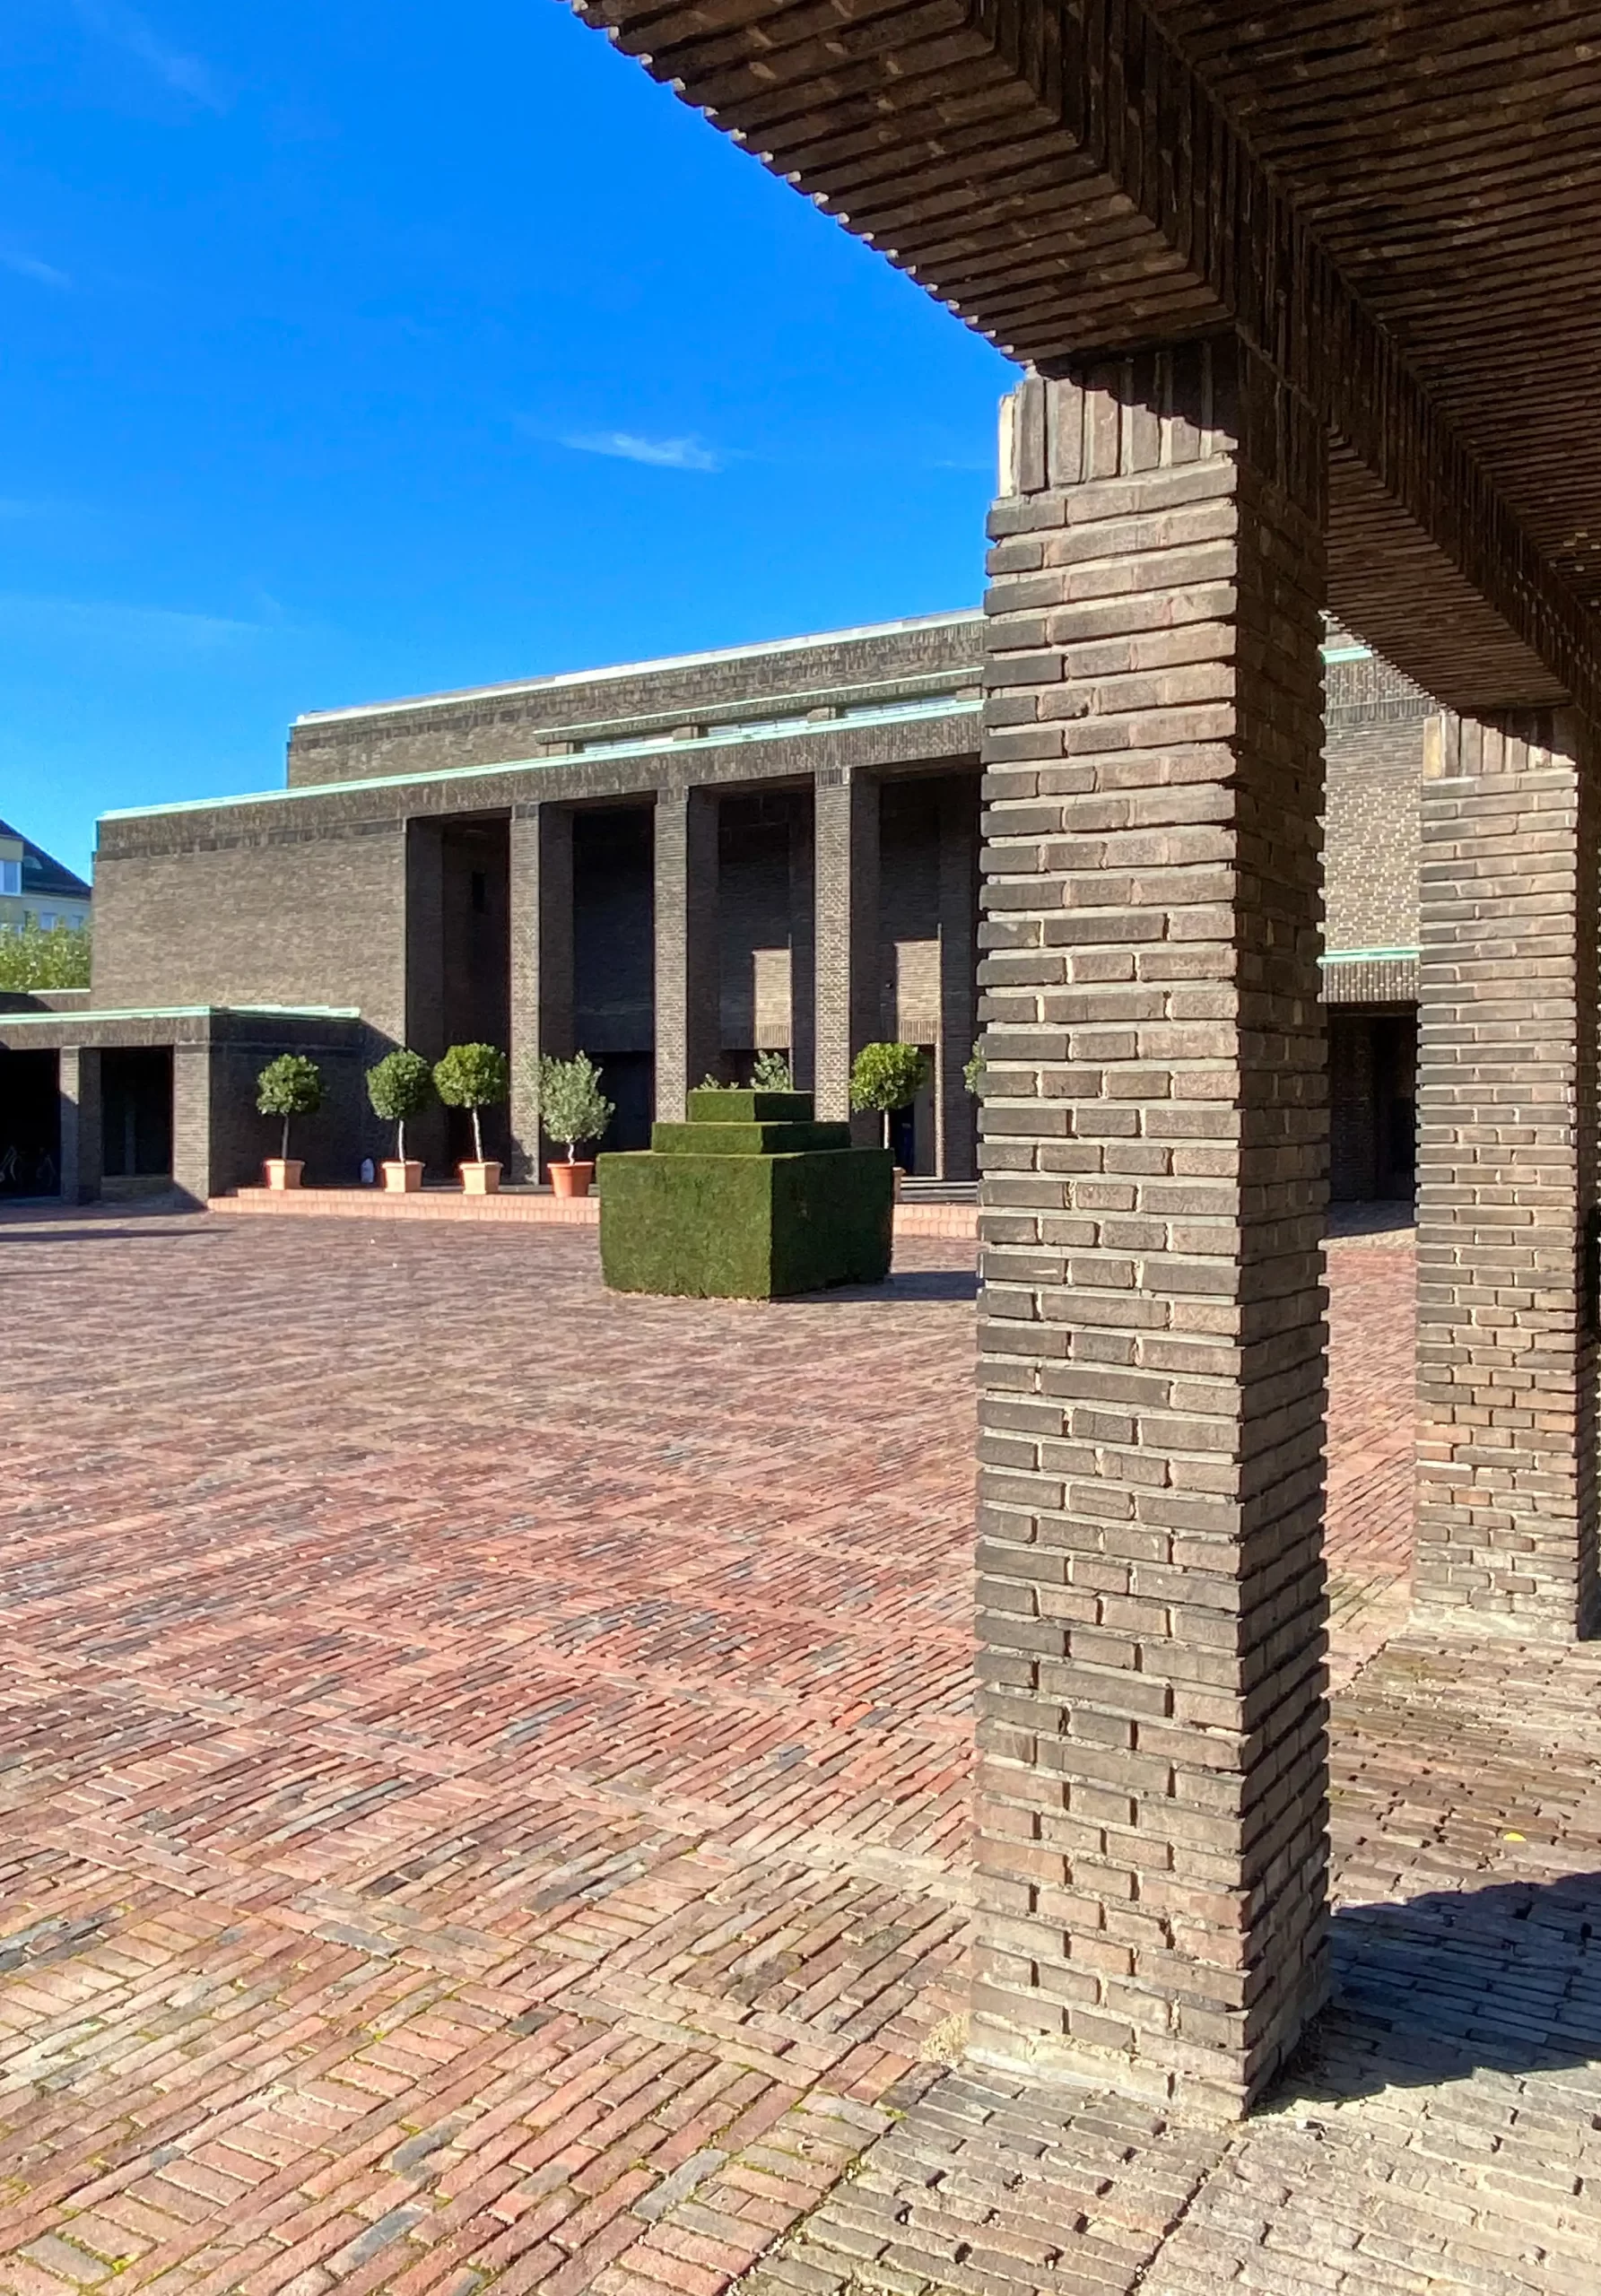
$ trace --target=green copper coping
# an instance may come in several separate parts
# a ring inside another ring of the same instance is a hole
[[[1421,947],[1417,945],[1406,946],[1369,948],[1327,952],[1318,959],[1319,965],[1414,960],[1421,956]]]
[[[937,696],[928,700],[874,704],[820,720],[802,716],[727,725],[691,738],[666,735],[610,742],[586,742],[581,748],[531,758],[508,760],[488,764],[353,778],[217,798],[178,801],[154,806],[112,809],[99,817],[103,821],[135,820],[250,805],[275,804],[389,787],[416,787],[565,768],[594,761],[702,752],[718,748],[826,735],[881,724],[979,716],[982,704],[978,697]]]
[[[164,1007],[83,1009],[73,1008],[37,1013],[0,1013],[0,1032],[16,1026],[187,1018],[233,1013],[265,1017],[354,1020],[361,1018],[359,1008],[317,1005],[240,1004],[196,1004]]]

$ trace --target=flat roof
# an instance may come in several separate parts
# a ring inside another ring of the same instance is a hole
[[[714,663],[779,657],[833,644],[879,638],[918,630],[983,622],[983,609],[974,608],[822,631],[800,636],[544,675],[299,714],[291,723],[299,726],[435,707],[478,698],[586,687],[631,676],[689,668]]]
[[[473,765],[302,785],[227,797],[169,802],[163,804],[110,810],[100,816],[100,821],[135,819],[256,804],[274,804],[388,787],[413,787],[537,770],[558,770],[596,760],[696,752],[712,748],[828,735],[892,723],[979,715],[983,704],[979,697],[940,696],[845,709],[823,719],[802,714],[757,722],[736,721],[693,737],[665,734],[613,741],[585,741],[556,753]]]
[[[801,712],[763,719],[734,719],[693,736],[667,733],[613,739],[578,739],[562,750],[484,764],[360,777],[235,795],[106,810],[99,820],[117,821],[292,801],[349,793],[563,767],[579,759],[617,759],[820,734],[897,719],[978,714],[981,698],[937,693],[894,702],[847,704],[825,718]],[[923,629],[982,623],[984,610],[974,608],[683,655],[336,709],[302,713],[292,721],[297,726],[338,722],[487,696],[598,685],[628,675],[716,662],[791,654],[831,643]],[[1371,658],[1371,648],[1339,631],[1319,648],[1325,663]],[[815,694],[777,697],[773,700],[817,700]],[[561,740],[561,728],[552,727],[551,739]],[[923,674],[908,671],[907,682]],[[893,678],[868,683],[903,683]]]

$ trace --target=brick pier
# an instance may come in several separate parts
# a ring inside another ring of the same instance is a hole
[[[1022,387],[1011,404],[1009,491],[994,511],[986,709],[984,1271],[980,1385],[979,2048],[1020,2068],[1111,2081],[1158,2104],[1182,2090],[1193,2110],[1238,2114],[1283,2062],[1323,1996],[1325,1854],[1322,1229],[1328,1160],[1323,1014],[1318,1000],[1323,437],[1257,363],[1229,344],[1200,344]]]

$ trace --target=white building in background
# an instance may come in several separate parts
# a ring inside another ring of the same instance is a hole
[[[79,927],[89,921],[91,901],[91,885],[0,819],[0,927],[16,927],[30,921],[48,930],[57,924]]]

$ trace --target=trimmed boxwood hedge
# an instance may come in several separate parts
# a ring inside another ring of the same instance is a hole
[[[850,1148],[848,1126],[813,1123],[810,1095],[699,1091],[689,1094],[690,1124],[654,1126],[652,1152],[604,1155],[597,1160],[602,1267],[606,1284],[617,1291],[754,1299],[790,1296],[847,1283],[882,1282],[890,1267],[893,1193],[892,1158],[887,1150]]]

